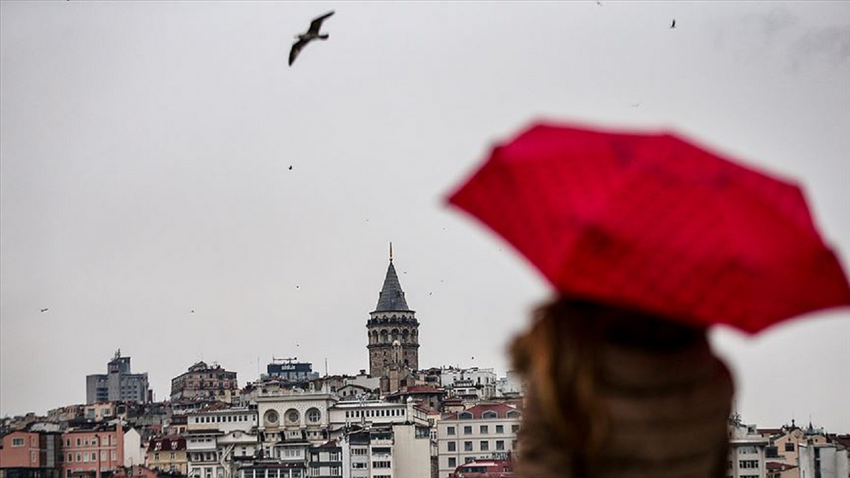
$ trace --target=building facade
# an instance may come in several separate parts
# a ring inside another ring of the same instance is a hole
[[[152,402],[152,391],[150,390],[147,373],[135,374],[131,373],[130,357],[122,357],[119,349],[108,363],[108,373],[88,375],[86,381],[87,404],[94,404],[104,402],[128,402],[132,401],[142,403]]]
[[[765,456],[765,450],[769,443],[769,439],[762,436],[758,431],[755,425],[745,425],[733,419],[728,428],[729,444],[729,451],[726,474],[727,478],[766,478],[767,470]]]
[[[383,377],[392,383],[386,385],[382,384],[382,391],[395,392],[402,386],[415,384],[411,372],[419,368],[419,323],[415,315],[415,311],[409,308],[394,266],[391,249],[390,254],[390,262],[375,310],[370,313],[370,318],[367,322],[367,347],[369,355],[370,373],[371,377]]]
[[[32,431],[20,430],[6,434],[0,441],[0,478],[60,478],[62,457],[61,452],[61,436],[57,433],[41,433]]]
[[[444,416],[437,424],[438,472],[439,478],[447,478],[459,466],[480,459],[507,459],[515,452],[522,413],[513,406],[502,403],[478,405],[466,410]]]
[[[149,469],[186,475],[188,474],[188,466],[186,440],[183,436],[166,436],[155,438],[149,441],[145,462]]]
[[[72,429],[62,434],[64,460],[62,466],[64,478],[108,478],[113,476],[115,472],[124,466],[124,431],[121,423],[115,423],[91,427]]]
[[[267,365],[267,377],[280,379],[285,381],[294,382],[307,382],[314,379],[319,378],[319,373],[312,370],[312,363],[304,362],[296,362],[297,358],[290,359],[273,359],[271,363]]]
[[[171,401],[190,400],[198,398],[206,398],[230,404],[238,396],[239,390],[236,373],[225,370],[220,365],[210,366],[201,361],[189,367],[188,371],[172,379],[171,390]]]

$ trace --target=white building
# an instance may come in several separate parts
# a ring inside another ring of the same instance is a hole
[[[427,428],[421,425],[407,424],[395,424],[353,431],[343,436],[339,441],[342,453],[342,478],[430,478],[430,441]]]
[[[330,418],[332,429],[332,438],[338,437],[343,429],[355,427],[368,428],[385,425],[410,423],[421,426],[428,427],[427,412],[417,407],[410,401],[403,403],[393,403],[377,400],[362,401],[339,401],[330,410]]]
[[[848,466],[848,449],[832,444],[822,444],[808,443],[799,445],[799,473],[800,478],[845,478],[850,476],[850,466]]]
[[[496,388],[497,378],[493,368],[485,369],[474,367],[466,369],[449,367],[441,369],[441,385],[448,391],[451,396],[458,396],[468,401],[488,400],[496,396]]]
[[[460,465],[479,459],[503,459],[516,449],[518,433],[521,421],[521,412],[511,405],[500,403],[495,404],[482,404],[460,412],[446,415],[437,423],[438,468],[439,478],[446,478]]]
[[[144,456],[145,455],[144,450],[141,445],[141,436],[139,432],[133,428],[124,430],[123,449],[124,447],[124,467],[130,467],[137,465],[144,464],[145,461]]]
[[[289,442],[308,442],[316,445],[324,443],[330,439],[328,431],[330,427],[329,410],[338,400],[335,395],[324,392],[292,390],[273,393],[260,394],[256,397],[258,420],[258,427],[264,446],[264,456],[271,457],[277,457],[280,452],[274,448]]]
[[[496,383],[496,396],[501,397],[509,397],[522,396],[523,394],[524,383],[521,377],[517,372],[510,370],[506,372],[506,376],[498,379]]]
[[[188,464],[188,476],[195,478],[231,478],[235,476],[237,468],[242,460],[253,459],[257,451],[258,436],[255,431],[257,424],[257,412],[247,408],[215,408],[188,413],[187,418],[186,449]]]
[[[240,431],[247,432],[257,426],[257,412],[248,408],[225,408],[221,409],[216,409],[204,410],[192,412],[187,415],[187,430],[217,430],[225,433],[233,431]]]
[[[769,439],[759,434],[755,425],[744,425],[739,423],[729,425],[728,431],[729,435],[729,453],[726,474],[727,478],[766,478],[765,450],[769,443]]]

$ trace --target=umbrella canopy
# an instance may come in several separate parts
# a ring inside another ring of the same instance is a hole
[[[506,144],[496,146],[481,168],[449,197],[449,202],[477,218],[516,248],[564,295],[635,309],[699,326],[723,323],[753,333],[790,317],[825,308],[850,304],[850,287],[835,255],[824,243],[813,222],[801,190],[795,185],[748,168],[671,133],[650,134],[604,131],[566,125],[537,124]]]

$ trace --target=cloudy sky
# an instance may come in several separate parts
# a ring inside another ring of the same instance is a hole
[[[526,324],[529,308],[550,295],[550,289],[525,262],[482,228],[444,205],[444,197],[476,167],[492,144],[537,119],[584,121],[608,127],[672,128],[763,169],[797,179],[804,187],[817,222],[848,268],[850,245],[850,2],[660,2],[468,3],[98,2],[93,1],[0,2],[0,315],[0,416],[85,402],[85,374],[102,373],[116,348],[132,358],[133,371],[148,372],[157,398],[167,397],[171,379],[202,358],[238,372],[240,383],[253,379],[271,358],[296,356],[332,373],[353,373],[367,367],[365,323],[375,305],[387,265],[387,244],[392,240],[401,283],[421,322],[421,366],[455,365],[506,368],[505,342]],[[795,420],[849,433],[847,364],[850,360],[850,311],[816,313],[752,338],[722,328],[713,333],[714,343],[734,369],[738,387],[737,405],[745,421],[771,427]],[[291,69],[286,63],[290,43],[313,17],[333,8],[337,13],[324,24],[331,40],[308,46]]]

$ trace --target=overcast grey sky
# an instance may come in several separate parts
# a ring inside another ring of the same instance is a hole
[[[490,145],[538,118],[586,121],[606,126],[669,127],[772,172],[795,178],[803,184],[818,224],[848,268],[850,238],[850,2],[670,2],[460,3],[98,2],[0,2],[0,416],[85,402],[85,374],[102,373],[115,348],[132,357],[134,372],[147,371],[158,399],[168,397],[170,380],[200,358],[238,372],[242,385],[273,357],[297,356],[321,369],[327,357],[331,373],[354,373],[367,366],[365,323],[376,302],[387,264],[387,242],[392,241],[401,282],[421,324],[420,364],[494,367],[502,374],[508,366],[504,345],[526,323],[529,309],[550,294],[548,286],[524,261],[488,232],[444,205],[444,196],[482,160]],[[850,360],[850,311],[818,313],[752,338],[718,329],[713,340],[735,371],[743,420],[765,426],[812,421],[834,431],[850,432],[848,364]],[[291,69],[285,63],[294,34],[304,30],[312,18],[332,8],[337,14],[324,23],[331,40],[307,46]]]

